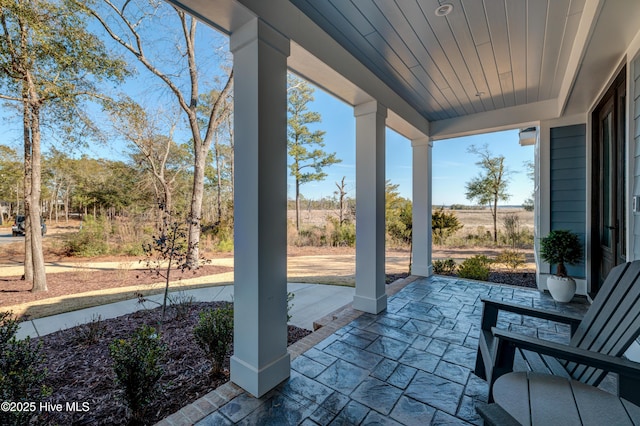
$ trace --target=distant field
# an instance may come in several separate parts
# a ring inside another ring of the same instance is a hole
[[[492,217],[489,209],[479,210],[455,210],[453,211],[464,226],[462,233],[475,233],[479,225],[491,229],[493,225]],[[301,210],[301,217],[302,225],[308,225],[323,226],[326,222],[328,217],[338,217],[338,210]],[[514,213],[518,215],[521,229],[528,229],[533,232],[534,226],[534,219],[533,212],[528,212],[523,209],[511,208],[498,209],[498,227],[502,228],[502,217],[507,214]],[[288,210],[288,218],[291,222],[295,221],[295,210]],[[448,208],[444,211],[451,211]],[[437,207],[438,206],[434,206],[434,211]]]
[[[309,210],[303,209],[300,213],[301,224],[304,226],[324,226],[327,221],[327,217],[333,217],[338,218],[339,216],[338,210]],[[288,220],[295,223],[295,214],[296,214],[295,210],[288,210],[287,215]]]
[[[486,210],[453,210],[459,220],[464,226],[462,231],[473,232],[480,226],[493,229],[493,220],[490,212],[487,208]],[[498,209],[498,215],[497,220],[499,230],[502,226],[502,218],[507,214],[517,214],[519,218],[520,228],[523,230],[528,229],[533,233],[534,225],[534,214],[523,209],[512,208],[507,208],[503,209]],[[452,210],[446,209],[444,211],[450,211]]]

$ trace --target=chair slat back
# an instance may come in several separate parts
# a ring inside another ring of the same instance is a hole
[[[617,357],[621,357],[640,333],[640,261],[635,261],[617,266],[612,269],[570,342],[570,345],[597,352]],[[600,370],[569,362],[565,366],[569,374],[575,379],[591,385],[598,385],[607,373]]]

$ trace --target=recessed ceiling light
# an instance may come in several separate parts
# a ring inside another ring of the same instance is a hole
[[[453,9],[453,5],[448,3],[446,3],[437,7],[435,11],[435,15],[441,17],[446,16],[451,13]]]
[[[484,96],[485,94],[485,92],[480,91],[478,92],[477,92],[475,96],[478,97]]]

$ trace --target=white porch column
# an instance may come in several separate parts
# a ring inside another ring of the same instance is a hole
[[[234,58],[234,79],[235,181],[234,212],[235,223],[234,244],[235,251],[234,264],[235,277],[234,284],[234,354],[231,360],[231,380],[258,398],[290,376],[290,357],[287,351],[286,225],[287,191],[287,110],[286,87],[287,58],[289,54],[289,40],[259,19],[255,19],[232,33],[230,43]]]
[[[356,127],[356,287],[353,305],[355,309],[376,314],[386,309],[387,300],[385,288],[385,121],[387,113],[386,107],[374,100],[355,107]]]
[[[413,190],[412,264],[411,269],[411,274],[426,277],[432,275],[432,228],[431,224],[432,216],[432,142],[427,137],[411,141],[413,156],[412,162]]]

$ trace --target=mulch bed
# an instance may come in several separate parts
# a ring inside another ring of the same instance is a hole
[[[489,277],[488,282],[511,285],[529,288],[537,288],[535,272],[527,271],[508,271],[501,270],[497,271],[491,271]],[[405,278],[409,275],[406,273],[399,274],[387,274],[386,279],[386,283],[388,284],[392,283],[398,279]],[[457,275],[449,275],[454,277]]]
[[[157,326],[160,315],[160,308],[136,312],[116,318],[92,323],[51,334],[35,340],[42,342],[48,373],[46,384],[54,391],[46,400],[55,403],[80,402],[89,404],[89,412],[55,412],[41,413],[33,420],[34,424],[66,424],[127,425],[128,411],[122,397],[122,392],[117,386],[108,347],[113,340],[128,337],[141,325]],[[223,302],[192,303],[185,318],[177,319],[177,307],[169,307],[162,335],[168,351],[164,374],[160,381],[162,392],[147,408],[145,417],[148,424],[152,424],[177,411],[228,381],[228,375],[212,378],[209,373],[210,365],[193,337],[193,329],[197,323],[199,312],[205,309],[219,307]],[[46,297],[54,296],[57,287],[62,294],[72,293],[76,287],[85,291],[91,290],[90,286],[115,287],[113,277],[123,275],[123,271],[91,271],[91,280],[81,273],[48,274],[50,290]],[[535,288],[535,273],[527,271],[511,272],[493,270],[488,281]],[[14,279],[0,279],[1,292],[4,300],[0,304],[10,304],[4,297],[14,295],[21,301],[33,295],[26,289],[6,289],[6,285]],[[289,346],[312,332],[289,325],[288,332]],[[131,281],[141,284],[152,277],[138,271],[124,271],[133,275],[121,281],[131,286]],[[198,275],[225,272],[228,268],[206,265],[199,270]],[[387,283],[391,283],[409,274],[387,274]],[[94,333],[99,333],[95,342],[87,343],[87,337]],[[187,272],[183,278],[190,278],[194,274]],[[224,368],[228,368],[228,357]],[[15,285],[25,285],[23,281]]]
[[[48,292],[31,293],[31,283],[22,280],[20,276],[10,277],[0,277],[0,307],[14,305],[49,298],[92,291],[131,286],[146,285],[163,281],[161,277],[151,271],[131,268],[142,266],[137,262],[125,262],[120,270],[102,270],[89,267],[83,270],[73,272],[47,273],[47,280]],[[171,270],[171,280],[173,281],[217,274],[233,271],[233,268],[213,265],[203,265],[195,270]],[[73,269],[81,269],[79,265]],[[132,294],[129,298],[135,298]]]
[[[504,271],[491,271],[489,278],[489,282],[519,286],[529,288],[537,288],[535,272],[525,271],[518,271],[514,272]]]
[[[40,413],[34,424],[60,424],[127,425],[128,412],[122,397],[122,392],[117,386],[109,352],[109,344],[115,339],[128,338],[136,329],[144,324],[157,327],[161,308],[136,312],[113,319],[98,321],[48,335],[34,340],[41,341],[48,372],[46,383],[54,392],[46,400],[55,403],[77,402],[89,404],[89,412]],[[200,310],[220,307],[224,302],[191,303],[185,318],[177,318],[178,312],[176,307],[168,307],[162,338],[168,349],[167,360],[164,365],[164,373],[160,381],[161,393],[147,408],[145,417],[148,424],[152,424],[177,411],[228,381],[228,374],[212,378],[209,373],[210,365],[193,337],[193,329],[197,323]],[[289,325],[288,340],[289,346],[312,332]],[[94,342],[86,342],[87,337],[98,332]],[[229,368],[227,357],[225,369]]]

